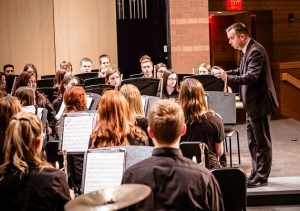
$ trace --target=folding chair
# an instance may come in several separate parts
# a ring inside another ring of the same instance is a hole
[[[246,176],[245,172],[242,169],[238,168],[221,168],[219,169],[215,169],[210,172],[215,176],[215,177],[218,182],[223,198],[223,199],[225,210],[236,211],[246,210],[247,202],[246,178]]]

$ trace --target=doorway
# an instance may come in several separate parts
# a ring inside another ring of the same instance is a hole
[[[139,60],[141,56],[146,54],[150,56],[154,64],[162,62],[169,66],[171,53],[168,50],[167,44],[169,43],[170,38],[168,27],[169,29],[169,0],[116,0],[117,16],[117,33],[118,55],[118,63],[120,70],[123,74],[124,78],[128,78],[129,75],[140,73],[141,71]]]

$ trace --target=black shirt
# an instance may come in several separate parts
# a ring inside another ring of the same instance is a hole
[[[134,165],[125,171],[123,175],[122,184],[131,184],[129,183],[144,184],[150,186],[152,191],[146,199],[127,209],[132,210],[224,210],[223,205],[223,201],[217,181],[207,169],[198,165],[189,159],[183,157],[180,149],[170,148],[155,148],[151,157],[140,162]]]
[[[217,154],[216,156],[215,144],[224,141],[225,135],[224,129],[224,125],[220,117],[215,113],[211,112],[208,112],[202,115],[202,122],[198,123],[195,122],[191,123],[187,123],[187,129],[185,135],[181,137],[180,143],[181,142],[197,142],[197,141],[206,143],[208,145],[210,157],[209,156],[210,169],[214,168],[218,168],[222,167],[219,164]]]
[[[0,206],[1,210],[43,210],[51,211],[58,210],[64,210],[65,203],[71,199],[70,196],[69,188],[67,183],[65,174],[61,171],[57,169],[51,168],[46,168],[42,170],[34,169],[30,171],[29,175],[25,176],[20,179],[20,172],[16,170],[12,169],[10,171],[0,175]]]

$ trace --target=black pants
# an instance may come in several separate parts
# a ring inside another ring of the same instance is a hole
[[[270,115],[265,115],[259,118],[253,119],[246,115],[246,119],[247,133],[249,148],[252,160],[252,171],[255,175],[255,177],[259,177],[263,179],[267,179],[270,174],[272,162],[272,146],[270,132],[269,123],[270,119]]]

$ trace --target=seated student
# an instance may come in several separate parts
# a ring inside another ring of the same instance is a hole
[[[151,108],[148,116],[149,124],[148,131],[154,142],[155,146],[151,157],[134,165],[126,170],[123,175],[122,184],[144,184],[149,186],[152,190],[149,196],[144,200],[127,209],[129,210],[224,210],[223,205],[223,201],[217,181],[207,169],[195,163],[191,160],[183,156],[179,148],[179,144],[180,136],[184,135],[186,129],[183,111],[178,104],[169,100],[161,100]]]
[[[178,93],[178,88],[177,77],[176,73],[166,70],[163,74],[163,83],[162,98],[164,99],[168,99],[177,100],[179,92]]]
[[[0,164],[2,164],[4,152],[3,149],[4,138],[5,136],[6,130],[11,119],[15,114],[21,111],[21,105],[19,101],[16,97],[10,96],[6,96],[1,98],[0,99],[0,121],[1,119],[0,128]]]
[[[82,73],[86,73],[91,72],[92,68],[92,60],[90,58],[84,57],[86,58],[82,58],[82,60],[80,62],[80,72]]]
[[[6,78],[4,73],[0,72],[0,97],[2,97],[7,96],[6,89]]]
[[[66,106],[64,112],[64,113],[77,112],[82,111],[86,111],[87,107],[87,104],[85,95],[85,91],[82,87],[76,86],[72,86],[66,90],[63,97],[64,102]]]
[[[179,97],[179,103],[183,109],[187,126],[187,130],[185,135],[181,137],[181,142],[193,142],[198,141],[206,143],[209,149],[209,169],[217,168],[221,167],[219,160],[219,156],[224,155],[223,146],[223,142],[225,137],[224,126],[221,117],[213,111],[209,110],[205,98],[205,93],[202,85],[197,79],[188,78],[181,83],[181,87]]]
[[[211,65],[204,63],[202,63],[201,65],[200,63],[199,70],[198,74],[201,75],[210,75],[211,73]]]
[[[103,95],[100,100],[98,108],[98,119],[94,130],[91,139],[90,148],[96,148],[114,146],[141,145],[148,145],[147,137],[143,131],[138,127],[134,126],[128,104],[125,98],[119,91],[113,90],[107,90]]]
[[[130,111],[133,118],[133,122],[134,122],[136,126],[140,127],[147,135],[148,122],[147,118],[145,118],[144,110],[142,104],[142,98],[140,94],[140,92],[137,87],[131,84],[124,84],[120,89],[120,91],[127,101],[128,102]],[[153,144],[151,140],[149,138],[149,144],[153,146]]]
[[[23,72],[33,72],[35,74],[36,78],[37,80],[38,78],[37,67],[36,69],[35,65],[31,64],[26,64],[24,67]]]
[[[111,63],[109,55],[105,54],[103,54],[99,56],[99,61],[100,67],[99,69],[103,68],[107,68],[110,67],[110,63]]]
[[[115,66],[111,66],[110,68],[109,66],[106,72],[105,78],[106,80],[106,84],[115,86],[115,88],[117,91],[119,87],[121,82],[121,75],[117,67]]]
[[[60,89],[60,87],[65,76],[65,75],[70,74],[66,71],[68,70],[63,69],[59,69],[58,71],[57,69],[54,80],[54,84],[53,89],[54,87],[53,97],[54,97],[53,99],[58,97],[58,93]]]
[[[140,65],[141,65],[141,69],[143,73],[142,79],[143,78],[152,78],[153,76],[153,62],[151,60],[147,59],[142,59]]]
[[[72,64],[71,62],[63,61],[60,63],[60,69],[63,69],[67,71],[69,75],[73,75],[73,71]]]
[[[0,165],[0,208],[6,210],[63,210],[65,203],[70,200],[70,194],[68,185],[66,179],[66,175],[61,171],[52,167],[52,166],[43,159],[42,149],[43,143],[42,123],[36,115],[24,112],[20,112],[13,117],[8,126],[4,143],[4,160],[2,165]]]
[[[13,95],[18,88],[23,86],[27,86],[32,88],[35,94],[35,103],[38,107],[47,109],[48,112],[47,117],[49,125],[51,129],[47,128],[47,134],[51,134],[55,129],[55,126],[57,121],[55,118],[56,113],[55,112],[52,106],[52,105],[45,95],[44,95],[37,90],[37,81],[36,74],[34,71],[30,71],[26,71],[21,73],[17,79],[16,83],[15,83]]]
[[[63,101],[63,96],[66,89],[72,86],[77,85],[79,84],[79,80],[76,76],[66,75],[65,76],[62,82],[58,93],[58,97],[53,101],[52,105],[56,113],[58,113],[60,108]]]
[[[158,93],[160,93],[162,87],[163,79],[163,75],[166,70],[167,72],[167,68],[166,64],[162,63],[158,63],[155,67],[156,78],[160,79],[160,81],[158,89]]]
[[[5,76],[6,77],[10,75],[14,75],[14,66],[11,64],[7,64],[3,66],[3,72]]]

